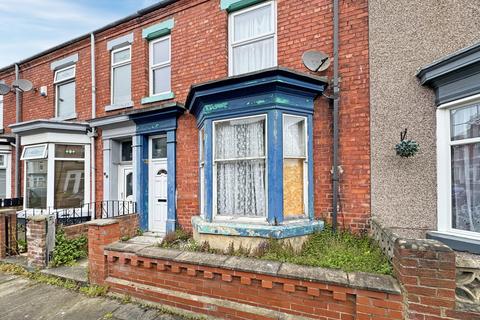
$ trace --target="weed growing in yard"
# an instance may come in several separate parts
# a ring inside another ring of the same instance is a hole
[[[89,297],[95,297],[104,296],[108,291],[108,287],[104,286],[90,285],[91,286],[80,287],[79,290],[82,293],[88,296]]]
[[[53,252],[53,258],[51,262],[52,267],[56,267],[62,265],[73,265],[78,259],[82,258],[87,257],[88,253],[88,241],[87,237],[83,235],[79,237],[72,239],[67,239],[67,238],[63,229],[59,228],[57,231],[55,241],[55,248]]]
[[[210,247],[208,241],[200,244],[191,238],[188,234],[181,230],[168,234],[159,247],[190,251],[215,253],[245,257],[251,257],[310,266],[340,269],[349,272],[366,272],[384,274],[392,274],[392,268],[386,256],[384,256],[379,245],[366,235],[356,235],[346,231],[333,232],[330,227],[326,227],[323,231],[310,235],[300,250],[295,250],[289,241],[283,242],[273,239],[266,240],[255,248],[240,246],[236,248],[232,242],[225,251],[216,250]]]
[[[304,245],[301,251],[296,253],[291,246],[281,244],[277,241],[269,240],[269,248],[261,258],[266,259],[305,265],[338,269],[350,272],[358,271],[385,274],[392,274],[392,269],[387,257],[383,255],[380,247],[372,239],[365,235],[355,235],[349,232],[341,231],[335,233],[328,227],[323,231],[311,235]]]

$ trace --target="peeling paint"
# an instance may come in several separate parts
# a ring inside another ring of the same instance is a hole
[[[276,226],[265,224],[253,224],[230,222],[212,222],[210,223],[195,215],[192,219],[192,225],[199,234],[210,234],[231,236],[255,237],[280,239],[307,235],[324,229],[324,222],[319,220],[309,221],[311,220],[306,220],[295,223],[287,224]]]

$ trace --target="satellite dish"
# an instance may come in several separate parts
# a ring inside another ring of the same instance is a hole
[[[0,95],[5,95],[10,92],[11,89],[10,88],[8,85],[1,83],[0,84]]]
[[[302,60],[306,68],[314,72],[318,72],[326,70],[330,65],[331,61],[330,57],[326,54],[322,52],[313,50],[312,50],[304,52],[302,59]]]
[[[12,87],[17,88],[24,92],[32,90],[33,86],[33,85],[29,80],[23,79],[19,79],[12,82]]]

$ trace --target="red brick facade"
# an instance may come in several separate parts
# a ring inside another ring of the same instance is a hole
[[[121,111],[106,112],[104,107],[110,104],[110,54],[106,42],[133,31],[134,39],[132,46],[132,98],[135,109],[154,105],[141,105],[141,98],[148,96],[148,42],[141,37],[142,29],[171,17],[176,21],[171,33],[172,40],[172,89],[176,101],[184,103],[191,85],[228,76],[228,13],[220,8],[220,0],[181,0],[168,6],[95,34],[96,94],[97,117],[114,114]],[[343,170],[340,187],[340,211],[339,222],[356,230],[367,228],[370,211],[369,81],[368,74],[368,11],[367,1],[342,0],[340,4],[340,74],[341,78],[340,145],[340,164]],[[278,65],[303,72],[307,72],[301,61],[302,52],[313,49],[324,51],[331,55],[333,34],[332,1],[322,0],[277,0]],[[53,117],[55,108],[54,97],[53,73],[50,69],[51,62],[74,53],[80,54],[76,69],[76,104],[77,120],[87,120],[91,118],[90,41],[88,37],[63,48],[20,65],[21,77],[32,81],[35,87],[48,86],[48,97],[42,97],[34,90],[23,95],[22,121]],[[179,118],[177,133],[177,214],[179,223],[189,230],[191,216],[198,214],[198,133],[193,115],[185,114]],[[326,218],[331,210],[331,168],[332,148],[331,109],[326,98],[317,98],[314,120],[314,155],[315,215]],[[103,200],[103,165],[101,131],[96,143],[96,200]],[[4,123],[7,133],[9,125],[15,123],[15,96],[9,93],[4,100],[5,112]],[[13,68],[0,72],[0,78],[9,83],[14,79]],[[321,75],[332,76],[330,71]]]

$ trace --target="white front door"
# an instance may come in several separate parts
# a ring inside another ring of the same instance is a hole
[[[168,206],[167,199],[167,174],[166,143],[166,139],[163,135],[159,137],[153,137],[150,139],[149,166],[149,210],[148,214],[149,218],[149,231],[164,233],[166,232],[166,226]]]
[[[119,166],[119,182],[120,180],[118,191],[119,193],[118,198],[119,200],[128,201],[133,201],[133,170],[131,165],[123,165]]]

